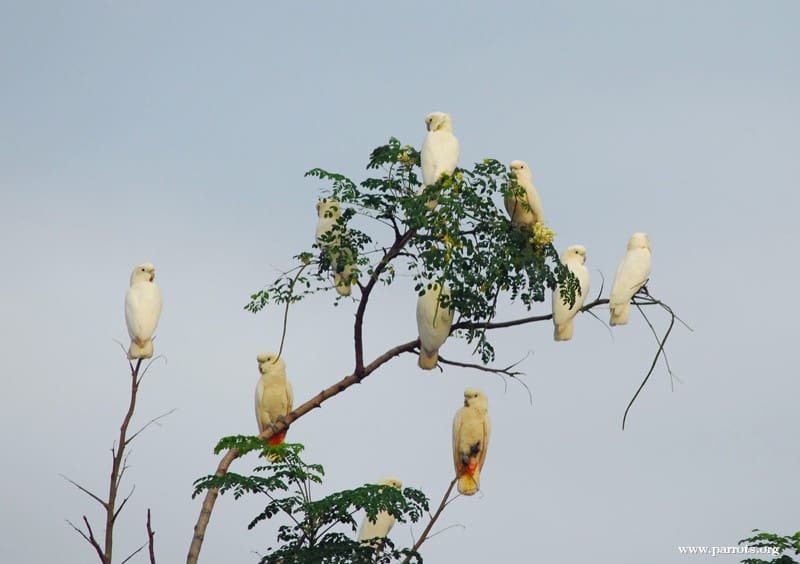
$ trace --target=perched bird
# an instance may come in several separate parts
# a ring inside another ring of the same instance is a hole
[[[554,327],[554,340],[559,341],[571,340],[573,333],[573,319],[583,306],[585,298],[589,291],[589,273],[585,265],[586,257],[586,248],[581,245],[574,245],[567,248],[561,255],[561,261],[576,277],[579,283],[580,293],[576,292],[574,305],[570,307],[564,303],[561,293],[561,286],[557,285],[552,295],[552,308]]]
[[[131,359],[147,359],[153,357],[153,346],[152,337],[158,323],[162,307],[162,301],[159,286],[154,282],[155,268],[150,262],[136,266],[130,277],[130,287],[126,294],[125,305],[125,314],[127,328],[131,341],[127,357]]]
[[[420,352],[418,360],[419,367],[426,370],[433,369],[437,364],[439,350],[449,336],[453,316],[451,307],[444,308],[440,302],[440,295],[450,296],[450,292],[446,287],[442,288],[438,282],[428,284],[424,294],[418,298],[416,313],[418,332],[420,343]]]
[[[458,479],[457,488],[462,495],[472,495],[480,489],[480,473],[484,464],[490,436],[491,427],[488,412],[488,400],[484,393],[478,389],[470,388],[464,391],[464,407],[460,408],[455,416],[453,424],[453,456],[456,475]]]
[[[425,119],[426,127],[428,132],[425,137],[421,149],[420,158],[423,180],[423,184],[418,193],[422,193],[426,187],[435,184],[443,174],[452,174],[456,168],[460,152],[458,139],[452,134],[452,121],[448,114],[441,112],[434,112],[427,115]],[[437,204],[436,200],[429,200],[426,205],[431,211]]]
[[[527,226],[532,227],[535,223],[544,221],[541,199],[532,181],[532,174],[528,165],[524,161],[516,160],[511,162],[511,174],[519,186],[524,189],[525,197],[506,196],[504,200],[505,207],[511,219],[512,224],[516,226]]]
[[[335,227],[341,215],[341,207],[339,202],[333,199],[323,198],[316,205],[319,219],[316,229],[316,240],[319,245],[327,254],[333,271],[334,285],[338,293],[343,296],[349,296],[351,292],[351,280],[353,272],[353,260],[343,260],[343,265],[339,271],[340,256],[346,258],[352,258],[349,249],[343,249],[335,253],[330,248],[339,246],[343,229]],[[333,230],[335,234],[326,242],[322,242],[323,235]]]
[[[376,538],[385,538],[389,533],[395,522],[395,517],[385,511],[381,511],[377,513],[375,522],[371,521],[365,516],[359,529],[357,540],[363,542]],[[386,478],[378,482],[379,485],[385,485],[400,489],[402,488],[402,481],[397,478]]]
[[[261,376],[257,384],[255,395],[255,410],[260,434],[268,427],[278,422],[279,418],[284,417],[292,411],[293,405],[293,393],[291,384],[286,377],[285,362],[274,353],[262,353],[257,356],[258,365]],[[278,445],[285,441],[286,431],[272,435],[268,441],[270,445]]]
[[[627,250],[618,267],[613,284],[609,302],[610,314],[610,326],[627,324],[629,317],[631,299],[646,282],[651,272],[651,251],[647,234],[642,232],[632,234],[627,246]]]

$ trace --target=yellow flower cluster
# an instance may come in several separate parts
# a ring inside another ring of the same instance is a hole
[[[416,164],[409,151],[414,149],[411,146],[407,145],[403,148],[403,152],[399,154],[397,159],[399,163],[407,167],[411,168]]]
[[[555,235],[554,231],[544,225],[543,221],[537,221],[532,227],[533,236],[531,239],[531,243],[536,246],[541,246],[547,244],[552,243]]]

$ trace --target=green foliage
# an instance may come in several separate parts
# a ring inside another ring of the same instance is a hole
[[[391,285],[397,272],[399,259],[414,279],[416,292],[421,292],[424,284],[433,281],[444,283],[452,294],[440,298],[445,308],[452,302],[459,321],[469,325],[456,333],[470,342],[477,341],[476,348],[485,364],[493,359],[493,349],[482,326],[496,316],[499,297],[503,296],[530,309],[534,303],[544,301],[546,290],[561,285],[561,298],[572,305],[579,285],[576,278],[561,262],[552,241],[553,233],[541,224],[532,227],[514,226],[501,208],[503,196],[522,195],[522,188],[511,178],[504,164],[490,158],[475,164],[472,170],[456,169],[452,176],[444,176],[420,193],[420,182],[414,170],[419,163],[419,152],[393,138],[371,153],[367,169],[382,171],[380,176],[367,178],[358,184],[342,175],[316,168],[305,174],[329,183],[329,198],[342,203],[342,215],[313,251],[296,256],[302,262],[316,265],[317,271],[307,277],[285,273],[266,289],[253,295],[246,309],[257,312],[269,303],[293,303],[310,294],[330,288],[330,274],[335,270],[341,274],[346,261],[356,262],[356,268],[351,277],[352,282],[362,273],[372,278],[379,269],[378,281]],[[388,228],[380,237],[362,226],[363,217]],[[430,210],[426,204],[434,199],[438,204]]]
[[[361,543],[341,531],[356,532],[358,524],[353,515],[362,510],[374,521],[379,512],[387,512],[400,522],[417,522],[429,508],[428,500],[422,492],[411,488],[401,491],[390,486],[370,484],[334,493],[317,500],[312,498],[311,485],[322,483],[324,472],[323,466],[305,463],[300,456],[303,446],[299,444],[283,444],[272,447],[257,437],[233,436],[220,439],[217,449],[238,448],[243,452],[257,451],[271,463],[254,468],[255,475],[245,476],[229,472],[223,476],[210,475],[195,481],[194,497],[206,489],[219,488],[221,494],[233,492],[235,500],[247,493],[262,494],[268,499],[267,505],[247,526],[251,529],[262,522],[282,515],[287,523],[279,526],[277,535],[278,547],[269,549],[260,562],[264,564],[373,562],[388,563],[401,561],[408,557],[410,562],[422,562],[421,557],[411,549],[395,547],[391,540],[385,538],[378,544]]]
[[[772,554],[778,557],[771,560],[748,558],[741,561],[744,564],[798,564],[798,560],[793,559],[789,554],[783,554],[790,551],[796,556],[800,556],[800,530],[792,535],[783,536],[754,529],[753,532],[757,534],[739,541],[738,545],[746,545],[750,547],[761,548],[771,548],[776,552]]]

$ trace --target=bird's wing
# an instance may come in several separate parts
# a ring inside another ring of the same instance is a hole
[[[491,430],[491,423],[489,418],[488,413],[483,413],[483,433],[482,446],[481,450],[478,455],[478,468],[482,469],[484,464],[488,448]]]
[[[263,383],[260,378],[256,386],[255,397],[255,412],[258,425],[259,429],[259,434],[263,432],[265,427],[262,422],[261,417],[261,405],[264,389]]]

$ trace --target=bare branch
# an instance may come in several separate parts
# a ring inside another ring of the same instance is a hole
[[[145,543],[139,547],[133,552],[129,555],[123,560],[122,560],[120,564],[124,564],[129,561],[137,554],[147,546],[147,543]]]
[[[102,506],[107,509],[107,503],[96,495],[90,491],[66,476],[62,474],[58,474],[67,481],[86,494],[98,502]]]
[[[284,310],[282,336],[277,356],[280,357],[284,346],[288,323],[288,314],[291,303],[291,298],[286,301]],[[303,264],[298,270],[290,285],[289,293],[291,297],[292,295],[295,284],[305,269],[310,263],[308,264]]]
[[[445,532],[450,529],[455,528],[460,528],[464,529],[466,528],[463,524],[457,523],[455,523],[437,531],[434,533],[428,535],[428,539],[430,539],[440,534]]]
[[[150,564],[156,564],[154,549],[154,538],[155,534],[151,526],[151,512],[149,507],[147,510],[147,517],[146,526],[148,537],[148,550],[149,554]]]
[[[486,329],[486,330],[510,327],[531,323],[544,321],[552,319],[552,313],[548,314],[533,316],[502,322],[459,322],[451,326],[451,333],[460,329]],[[585,312],[601,305],[610,303],[608,299],[599,298],[585,305],[580,310],[580,312]]]
[[[70,521],[66,520],[67,523],[79,534],[94,548],[101,562],[105,562],[103,555],[102,550],[99,545],[96,541],[91,531],[91,527],[88,527],[88,521],[87,523],[87,527],[89,531],[89,536],[85,533]],[[86,521],[86,517],[84,515],[83,519]]]
[[[155,361],[163,359],[166,365],[168,361],[166,356],[162,355],[157,355],[159,356],[154,357],[148,361],[145,365],[143,369],[139,370],[138,371],[137,387],[140,384],[144,376],[148,371]],[[155,336],[152,340],[155,341]]]
[[[668,306],[651,297],[645,286],[640,291],[645,295],[649,297],[649,301],[637,303],[634,298],[634,303],[643,315],[645,314],[638,305],[652,305],[657,304],[670,313],[670,323],[662,339],[660,340],[658,349],[646,374],[640,385],[629,402],[624,412],[622,423],[622,429],[624,432],[627,416],[633,404],[652,374],[656,365],[660,355],[664,354],[664,346],[672,330],[677,317]],[[687,328],[691,329],[684,323]]]
[[[364,316],[371,292],[379,279],[382,272],[388,265],[415,235],[416,231],[412,229],[400,236],[396,238],[391,248],[385,252],[380,261],[375,268],[367,283],[362,290],[362,297],[359,303],[355,316],[354,333],[355,355],[355,366],[353,374],[361,376],[364,372],[363,343],[363,322]]]
[[[506,376],[512,378],[523,386],[529,395],[529,399],[532,405],[533,400],[532,393],[529,386],[518,377],[525,374],[522,372],[510,370],[526,359],[528,355],[522,359],[506,367],[501,368],[491,367],[479,364],[458,362],[446,359],[439,355],[439,362],[443,364],[473,369],[489,373],[495,374],[501,377]]]
[[[468,363],[464,363],[457,361],[453,361],[446,359],[440,355],[439,358],[439,362],[449,365],[473,369],[486,372],[504,375],[511,377],[514,377],[525,374],[523,372],[513,371],[511,369],[518,365],[520,361],[503,368],[496,368],[478,364]]]
[[[457,475],[450,483],[435,513],[434,513],[426,527],[412,548],[412,551],[417,552],[421,546],[429,537],[430,532],[433,526],[441,515],[443,511],[449,503],[452,500],[448,499],[458,479]],[[403,564],[410,562],[410,555],[404,559]],[[459,496],[457,494],[453,499]]]
[[[131,435],[126,441],[126,445],[131,443],[137,436],[152,424],[157,424],[158,421],[170,415],[176,411],[176,407],[152,419]]]
[[[130,492],[123,500],[120,504],[119,506],[114,513],[113,518],[115,522],[117,520],[116,519],[119,513],[120,513],[127,502],[131,497],[133,494],[135,490],[135,485],[134,483]]]

